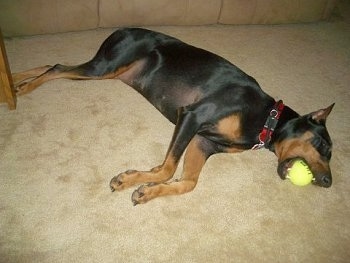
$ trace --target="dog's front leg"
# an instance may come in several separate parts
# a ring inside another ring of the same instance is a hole
[[[165,160],[162,165],[156,167],[149,171],[140,171],[130,170],[120,174],[111,179],[110,186],[112,191],[117,190],[122,190],[131,186],[144,183],[162,183],[167,181],[172,178],[172,177],[175,172],[181,157],[186,148],[196,133],[200,125],[196,122],[195,112],[185,111],[182,107],[178,112],[178,118],[173,137],[168,150]]]
[[[154,168],[149,171],[128,170],[113,177],[110,183],[110,187],[112,191],[119,191],[130,187],[136,185],[146,183],[159,183],[167,181],[172,178],[173,174],[174,174],[177,167],[178,162],[172,158],[167,158],[163,164]]]
[[[178,195],[186,193],[192,191],[195,187],[197,183],[201,170],[210,154],[212,153],[210,148],[203,146],[208,144],[206,139],[198,135],[196,135],[191,141],[187,149],[184,159],[184,166],[181,179],[173,181],[168,183],[154,184],[153,183],[139,187],[132,195],[132,201],[135,205],[145,203],[152,199],[162,196],[173,195]]]

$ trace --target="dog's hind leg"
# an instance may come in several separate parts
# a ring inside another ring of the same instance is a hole
[[[72,79],[100,79],[115,78],[129,69],[137,61],[147,57],[157,44],[157,42],[153,32],[139,29],[126,29],[122,30],[118,30],[110,35],[102,44],[94,57],[89,61],[80,65],[74,66],[66,66],[58,64],[54,66],[46,66],[19,73],[13,75],[16,83],[15,87],[19,95],[27,93],[33,90],[42,84],[50,80],[61,78]],[[165,42],[169,37],[163,36]]]
[[[58,64],[54,66],[46,66],[20,73],[16,77],[19,81],[15,87],[18,95],[22,95],[31,92],[39,86],[48,81],[61,78],[65,79],[78,80],[103,79],[108,79],[115,78],[129,69],[133,64],[131,63],[128,65],[118,67],[114,70],[105,70],[101,71],[101,69],[96,62],[93,60],[84,64],[76,66],[69,66]],[[35,77],[27,82],[23,80],[28,79]],[[37,76],[36,75],[42,71],[44,72]]]
[[[25,94],[35,89],[39,86],[48,81],[61,78],[77,80],[100,79],[114,78],[126,71],[136,59],[132,55],[127,57],[119,55],[126,52],[124,49],[123,41],[126,35],[122,32],[115,32],[108,38],[105,41],[101,46],[95,56],[89,61],[79,65],[69,66],[58,64],[51,66],[45,66],[18,73],[13,74],[16,90],[18,95]],[[131,42],[129,46],[133,46]]]
[[[35,68],[21,72],[15,73],[12,74],[12,78],[15,85],[17,86],[24,81],[33,78],[35,78],[41,75],[51,68],[53,67],[49,65],[46,66],[44,66]]]
[[[21,73],[20,72],[18,76],[14,76],[20,80],[22,78],[30,79],[28,78],[35,78],[27,82],[21,82],[16,85],[15,86],[18,95],[22,95],[31,92],[39,86],[48,81],[61,78],[70,79],[80,80],[85,79],[100,79],[104,77],[95,75],[87,70],[86,69],[90,62],[84,64],[76,66],[67,66],[59,64],[52,66],[47,66],[31,70]],[[45,69],[46,67],[46,71],[41,74],[35,77],[35,75]]]

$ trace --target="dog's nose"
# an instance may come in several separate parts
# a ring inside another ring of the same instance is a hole
[[[321,178],[321,184],[322,186],[327,188],[331,186],[332,184],[332,177],[328,175],[323,175]]]

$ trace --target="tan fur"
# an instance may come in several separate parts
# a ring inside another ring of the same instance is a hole
[[[224,118],[218,122],[217,128],[220,134],[222,134],[228,139],[232,141],[234,141],[240,138],[241,136],[240,117],[237,115],[232,115],[225,118]]]
[[[301,157],[305,159],[313,172],[329,172],[330,168],[328,162],[322,160],[321,156],[318,152],[311,144],[311,139],[315,136],[311,132],[307,131],[301,136],[297,138],[287,139],[275,144],[275,149],[277,157],[280,161],[288,159],[288,158]]]
[[[184,159],[184,164],[183,173],[181,179],[173,182],[154,185],[151,187],[144,185],[139,188],[133,193],[132,198],[134,204],[139,204],[148,202],[150,200],[160,196],[173,195],[177,195],[192,191],[195,187],[197,183],[201,170],[205,163],[207,159],[203,152],[200,148],[200,143],[199,136],[195,136],[191,141],[187,149]],[[145,179],[147,175],[142,175],[143,179]]]

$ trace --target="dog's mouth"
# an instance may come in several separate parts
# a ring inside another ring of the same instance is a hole
[[[279,163],[277,168],[277,172],[281,179],[285,180],[287,176],[288,171],[291,167],[293,162],[295,159],[296,158],[289,158]]]
[[[278,174],[283,180],[287,178],[288,172],[291,168],[293,164],[296,160],[301,159],[299,158],[289,158],[279,163],[278,166],[277,170]],[[313,181],[315,181],[314,179]]]
[[[319,186],[329,188],[332,184],[332,179],[331,172],[319,172],[315,171],[303,158],[303,161],[307,163],[313,174],[312,184]],[[301,158],[294,157],[296,158],[289,158],[279,163],[277,169],[278,175],[284,180],[286,179],[288,172],[288,171],[292,166],[294,161]]]

